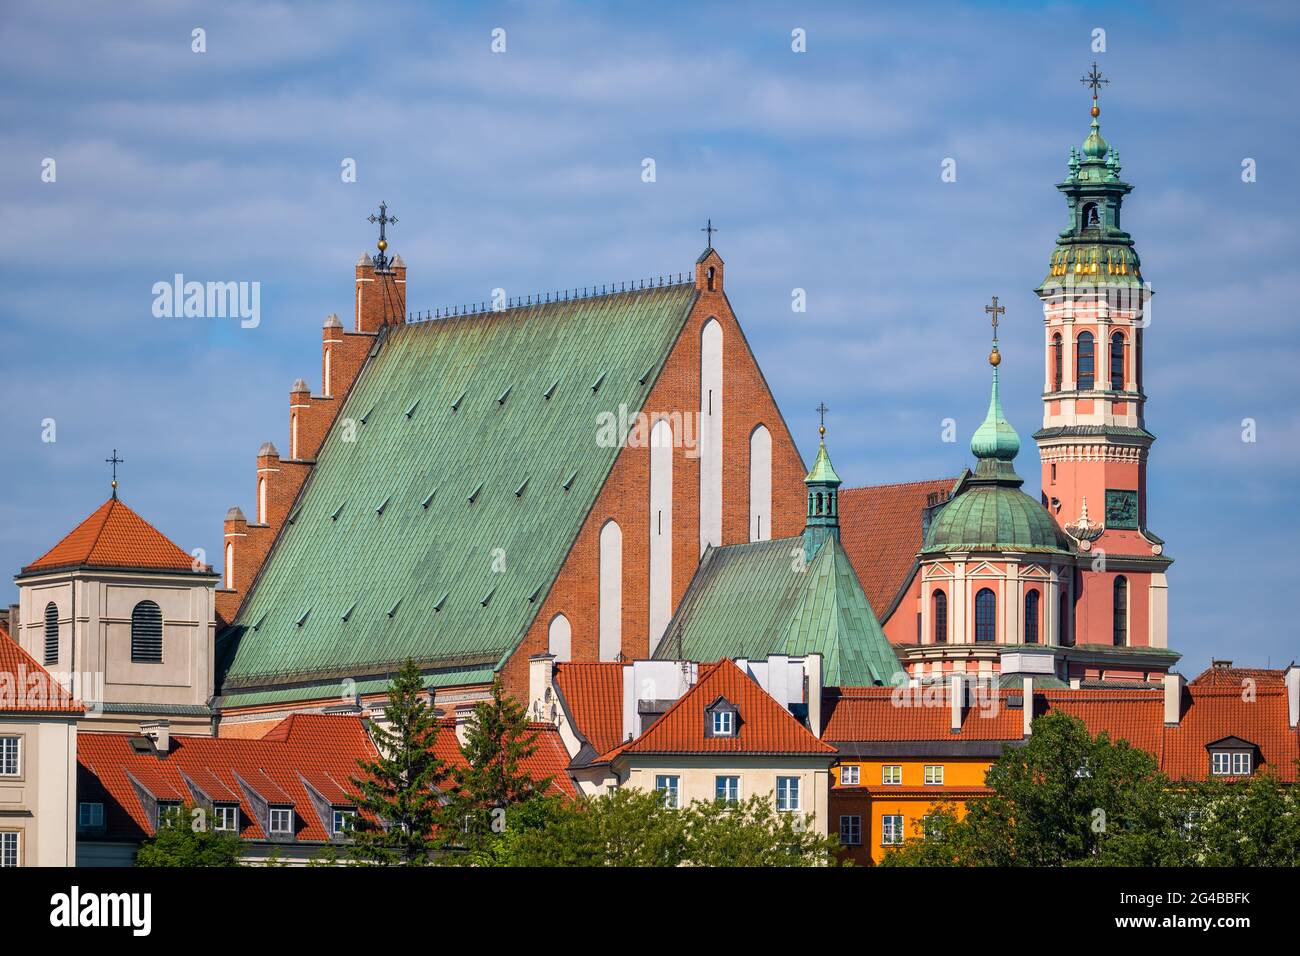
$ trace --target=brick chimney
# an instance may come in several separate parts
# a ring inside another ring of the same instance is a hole
[[[356,331],[366,333],[377,333],[383,324],[404,324],[406,315],[406,268],[401,256],[395,255],[384,270],[378,270],[370,256],[363,253],[356,266]]]

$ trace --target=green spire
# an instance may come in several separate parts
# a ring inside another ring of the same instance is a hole
[[[985,420],[976,430],[971,441],[971,452],[980,460],[992,459],[1009,462],[1014,460],[1020,450],[1020,439],[1014,428],[1006,418],[1000,400],[998,369],[1000,357],[995,343],[990,358],[992,368],[992,384],[990,401]]]
[[[1082,145],[1082,151],[1085,158],[1091,160],[1104,160],[1109,148],[1107,143],[1100,133],[1098,117],[1099,110],[1094,104],[1092,121],[1089,134]]]
[[[805,528],[803,533],[804,549],[807,560],[811,561],[827,538],[839,536],[838,508],[838,488],[842,482],[832,465],[824,443],[825,428],[823,423],[819,428],[820,440],[818,453],[811,470],[805,478],[807,489],[807,507]],[[824,415],[826,410],[823,404],[818,410]]]

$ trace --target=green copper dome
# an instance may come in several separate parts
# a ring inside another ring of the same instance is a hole
[[[995,345],[989,361],[993,365],[991,398],[986,418],[972,437],[971,450],[978,460],[975,473],[966,482],[963,489],[932,518],[921,553],[963,551],[1069,552],[1072,542],[1041,504],[1021,490],[1023,480],[1015,471],[1012,463],[1020,448],[1019,436],[1006,418],[1000,402],[998,368],[1001,359]]]
[[[1099,160],[1105,159],[1109,146],[1100,133],[1098,120],[1095,115],[1091,123],[1090,132],[1082,145],[1082,151],[1086,159]]]
[[[971,442],[971,450],[977,459],[993,459],[1010,462],[1017,456],[1020,448],[1020,440],[1017,433],[1006,418],[1000,402],[998,375],[998,368],[994,364],[992,387],[990,401],[985,420],[974,433]],[[993,354],[998,355],[995,345]]]

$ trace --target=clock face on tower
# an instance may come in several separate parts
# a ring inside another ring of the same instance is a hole
[[[1129,530],[1138,530],[1137,492],[1133,490],[1125,490],[1107,489],[1105,505],[1105,525],[1108,529]]]

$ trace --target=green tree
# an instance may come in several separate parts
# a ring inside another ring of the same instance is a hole
[[[581,804],[572,802],[552,807],[552,815],[545,827],[533,828],[514,835],[509,845],[510,855],[502,861],[505,865],[539,867],[603,867],[674,866],[685,862],[687,854],[686,817],[681,811],[666,807],[661,795],[632,788],[623,788]]]
[[[525,707],[507,693],[499,676],[493,681],[490,697],[477,705],[468,720],[465,742],[460,746],[466,765],[451,768],[452,786],[446,811],[446,820],[455,822],[444,829],[445,838],[456,842],[467,852],[459,858],[461,862],[484,863],[495,859],[497,845],[508,830],[532,826],[549,817],[549,811],[538,816],[520,812],[523,806],[543,796],[550,787],[553,778],[534,779],[524,765],[536,751],[539,732],[531,728]]]
[[[390,683],[383,723],[373,722],[371,728],[379,754],[373,760],[357,760],[363,775],[351,777],[358,809],[349,854],[354,860],[379,865],[428,865],[437,842],[436,829],[444,815],[439,790],[446,782],[446,767],[433,750],[438,731],[437,718],[424,693],[422,676],[413,661],[408,660]]]
[[[1022,747],[1006,748],[985,776],[991,795],[970,802],[960,820],[952,807],[936,806],[929,816],[928,836],[918,828],[902,849],[886,856],[886,865],[1051,866],[1123,862],[1129,865],[1167,865],[1180,862],[1186,855],[1184,798],[1172,789],[1150,754],[1122,740],[1113,743],[1104,732],[1093,738],[1079,719],[1056,710],[1034,720],[1031,739]]]
[[[838,840],[818,834],[813,827],[813,817],[777,811],[770,795],[754,796],[737,803],[696,801],[685,810],[688,846],[686,861],[692,865],[717,867],[732,866],[824,866],[835,862],[839,847]]]
[[[1189,788],[1185,826],[1191,863],[1207,866],[1257,867],[1266,866],[1300,867],[1300,793],[1295,785],[1283,784],[1273,773],[1263,772],[1245,781],[1214,781]]]
[[[239,859],[245,848],[242,840],[237,834],[213,831],[207,824],[206,814],[198,813],[193,806],[186,806],[178,811],[166,814],[153,836],[142,843],[136,855],[135,865],[141,867],[230,867],[239,865]]]

